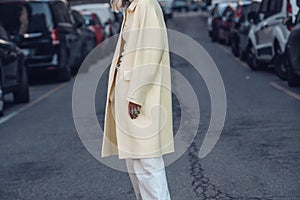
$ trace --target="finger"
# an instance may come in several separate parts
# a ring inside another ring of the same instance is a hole
[[[133,107],[131,103],[129,106],[129,114],[132,120],[134,117],[134,113],[133,112],[134,108]]]
[[[128,106],[128,113],[131,118],[132,118],[131,113],[131,107],[129,103]]]
[[[134,111],[135,109],[135,114],[137,117],[139,113],[140,115],[139,106],[137,105],[135,105]]]
[[[140,114],[140,106],[137,105],[135,109],[137,110],[138,114]]]
[[[136,111],[136,106],[132,106],[133,110],[132,111],[133,119],[136,119],[138,117],[138,113],[137,115],[135,111]]]
[[[132,120],[134,116],[133,112],[133,109],[131,105],[130,107],[130,116]]]

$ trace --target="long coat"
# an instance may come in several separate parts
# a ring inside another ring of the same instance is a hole
[[[156,0],[132,0],[128,7],[126,7],[119,37],[116,48],[110,68],[106,103],[106,107],[103,142],[102,149],[102,157],[114,155],[118,155],[120,159],[131,158],[148,158],[161,156],[168,153],[174,152],[173,128],[172,119],[171,84],[169,50],[167,33],[162,11],[160,6]],[[136,119],[131,119],[128,113],[128,105],[129,101],[141,105],[141,112]],[[118,71],[115,66],[119,63],[120,56],[123,50],[125,50]]]

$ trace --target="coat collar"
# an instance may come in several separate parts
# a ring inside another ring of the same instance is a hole
[[[129,12],[132,12],[135,8],[139,0],[130,0],[130,3],[127,9],[128,9]]]

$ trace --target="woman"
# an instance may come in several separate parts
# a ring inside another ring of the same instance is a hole
[[[169,153],[174,152],[172,116],[171,91],[170,65],[168,43],[166,28],[161,8],[156,0],[136,0],[124,1],[112,0],[111,3],[114,11],[118,12],[124,8],[124,16],[117,45],[110,69],[107,96],[104,133],[102,152],[102,157],[114,155],[118,155],[119,159],[125,159],[129,174],[137,199],[150,200],[169,200],[170,198],[162,155]]]

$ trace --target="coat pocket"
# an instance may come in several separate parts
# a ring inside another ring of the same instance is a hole
[[[123,79],[126,80],[130,80],[131,78],[131,71],[130,70],[127,70],[123,71]]]

